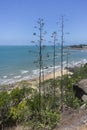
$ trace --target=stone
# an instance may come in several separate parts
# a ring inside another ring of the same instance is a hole
[[[78,84],[79,88],[81,88],[87,95],[87,79],[82,79]]]
[[[87,102],[87,95],[83,95],[82,98],[83,101],[86,102]]]
[[[86,104],[83,104],[80,108],[81,110],[86,109]]]
[[[79,84],[74,84],[73,87],[73,91],[75,92],[75,96],[81,100],[86,102],[87,100],[87,79],[82,79],[82,80],[77,83]]]

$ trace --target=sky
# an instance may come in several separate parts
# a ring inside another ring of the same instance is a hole
[[[48,40],[50,40],[50,35],[51,37],[52,32],[57,31],[58,35],[59,42],[61,42],[61,16],[65,17],[64,18],[64,40],[65,44],[87,44],[87,0],[0,0],[0,45],[30,45],[31,43],[30,41],[34,40],[33,32],[37,32],[39,31],[35,30],[34,26],[38,26],[37,24],[38,18],[43,18],[45,23],[44,30],[48,32],[47,33],[45,37],[45,39],[47,39],[46,43],[48,44]],[[38,39],[38,35],[36,39],[35,37],[35,40]]]

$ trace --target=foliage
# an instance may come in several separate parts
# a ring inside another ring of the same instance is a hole
[[[21,88],[16,87],[18,88],[13,89],[10,94],[11,102],[12,107],[13,106],[17,106],[23,99],[29,96],[29,94],[33,94],[31,93],[35,91],[31,88],[28,88],[24,87],[20,89]]]
[[[30,98],[32,99],[27,99],[27,105],[28,105],[31,112],[34,113],[39,112],[39,94],[35,94],[35,95]]]
[[[61,82],[61,79],[56,78],[55,80],[49,79],[51,80],[44,81],[44,85],[46,92],[44,96],[43,92],[42,90],[41,96],[39,101],[39,97],[39,93],[33,89],[32,88],[28,88],[26,82],[21,83],[22,88],[16,88],[14,89],[9,93],[5,91],[2,91],[0,94],[0,121],[1,125],[7,124],[9,120],[11,124],[12,120],[13,121],[17,123],[25,124],[29,124],[33,130],[52,130],[60,119],[61,115],[60,114],[59,109],[61,105],[60,100],[60,95],[59,90]],[[62,77],[63,97],[63,103],[67,105],[69,107],[76,109],[82,105],[82,103],[79,99],[75,97],[75,95],[73,91],[73,84],[84,78],[87,78],[87,73],[86,75],[87,70],[87,66],[79,68],[75,68],[73,75],[69,76],[70,75],[66,75]],[[39,102],[40,100],[41,102],[41,112],[39,106]],[[55,98],[54,95],[54,81],[55,83]]]
[[[51,129],[55,126],[60,119],[60,114],[55,111],[51,110],[46,110],[45,113],[45,125],[48,125],[50,128]]]
[[[9,111],[10,113],[10,99],[9,94],[5,91],[4,91],[0,93],[0,126],[1,124],[3,128],[4,126],[4,125],[8,120],[10,116]]]
[[[76,82],[81,81],[79,80],[87,78],[87,65],[85,64],[86,65],[79,67],[81,68],[74,68],[74,72],[72,76],[72,77],[74,80]]]
[[[68,76],[70,75],[66,76],[68,75],[63,76],[63,84],[64,98],[64,103],[68,105],[66,106],[69,106],[76,109],[82,105],[81,99],[80,101],[79,99],[75,97],[75,93],[73,91],[73,84],[77,83],[82,79],[83,79],[87,78],[87,72],[86,74],[87,70],[87,65],[82,66],[84,67],[81,66],[79,69],[79,67],[75,67],[74,70],[74,71],[73,75]]]
[[[63,79],[64,89],[64,101],[66,105],[75,109],[76,109],[82,105],[81,99],[80,101],[76,96],[75,98],[75,94],[73,90],[73,84],[77,82],[78,80],[79,82],[79,77],[77,78],[74,77],[73,79],[73,76],[69,77],[69,78],[66,76],[65,75]],[[68,79],[67,80],[67,78],[68,78]]]
[[[67,94],[66,94],[64,99],[67,106],[71,107],[75,109],[79,108],[80,107],[82,103],[79,99],[75,97],[73,92],[71,91],[72,92],[67,92]]]
[[[33,95],[35,96],[30,98],[32,99],[27,99],[27,103],[30,113],[30,118],[28,118],[32,120],[28,120],[29,124],[31,124],[32,128],[33,129],[37,130],[36,129],[40,130],[39,129],[41,130],[46,128],[46,126],[48,130],[55,126],[57,122],[57,120],[58,122],[60,118],[60,114],[54,110],[53,103],[54,105],[54,96],[48,95],[46,95],[45,100],[44,102],[44,96],[41,96],[41,106],[42,108],[40,113],[39,111],[39,107],[38,102],[39,102],[38,98],[39,94],[35,94],[37,95]]]
[[[59,120],[60,120],[60,114],[56,112],[51,110],[52,109],[48,110],[47,109],[42,111],[41,112],[40,117],[38,112],[36,115],[36,118],[33,118],[32,121],[31,125],[33,130],[50,130],[54,128]]]
[[[17,107],[11,107],[10,112],[11,115],[13,120],[17,120],[16,121],[21,123],[22,122],[26,122],[29,115],[30,114],[29,111],[27,104],[27,101],[26,100],[22,101],[20,104],[19,103]]]
[[[12,103],[13,106],[17,106],[22,100],[24,96],[24,93],[21,88],[20,90],[18,87],[14,89],[13,89],[10,94],[11,99]]]

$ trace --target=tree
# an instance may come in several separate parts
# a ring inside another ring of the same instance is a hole
[[[57,33],[55,32],[52,33],[53,43],[53,73],[54,83],[53,84],[54,88],[53,92],[54,90],[54,100],[55,98],[55,90],[56,92],[55,87],[56,87],[55,80],[56,76],[55,78],[55,71],[56,59],[56,43],[57,39],[56,36],[57,38]]]
[[[38,26],[34,28],[37,28],[39,31],[39,38],[38,42],[39,54],[39,61],[38,59],[39,63],[39,103],[38,101],[39,105],[38,103],[39,107],[39,113],[41,110],[41,93],[42,83],[41,85],[42,79],[42,75],[43,65],[42,52],[43,44],[42,46],[43,38],[43,32],[44,34],[43,30],[44,24],[44,20],[40,18],[39,18],[37,22]],[[36,35],[36,33],[32,33],[35,35]]]
[[[64,37],[64,19],[62,15],[61,20],[61,30],[62,28],[61,33],[61,84],[60,88],[61,92],[61,111],[63,108],[62,109],[63,105],[63,51]]]

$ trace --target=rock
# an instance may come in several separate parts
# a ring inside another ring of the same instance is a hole
[[[79,88],[81,88],[87,95],[87,79],[82,79],[78,84]]]
[[[75,97],[80,98],[78,99],[82,100],[82,96],[86,93],[80,88],[79,87],[76,83],[74,86],[73,84],[73,90],[75,94]]]
[[[74,67],[66,67],[64,68],[68,70],[68,71],[73,73],[74,71]]]
[[[86,108],[86,104],[84,104],[79,108],[82,110]]]
[[[86,102],[87,102],[87,95],[83,95],[82,98],[83,101]]]
[[[82,80],[77,83],[79,84],[74,84],[73,87],[74,93],[75,91],[75,96],[81,100],[83,101],[87,101],[87,79],[82,79]]]

